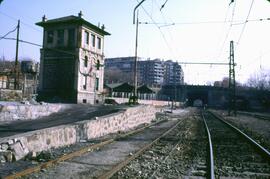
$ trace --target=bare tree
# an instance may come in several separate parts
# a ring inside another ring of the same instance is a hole
[[[247,82],[247,86],[257,89],[262,90],[270,90],[270,71],[268,70],[260,70],[259,72],[252,74],[249,78]]]
[[[105,83],[120,83],[124,82],[133,83],[133,72],[124,72],[117,68],[110,68],[112,69],[108,69],[104,71],[104,79]]]

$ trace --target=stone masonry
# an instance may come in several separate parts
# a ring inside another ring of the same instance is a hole
[[[36,119],[40,117],[47,116],[53,113],[58,112],[62,109],[63,109],[68,107],[68,105],[60,104],[51,104],[45,103],[37,105],[27,104],[28,105],[24,104],[17,103],[15,104],[10,104],[6,105],[4,104],[0,104],[0,122],[9,122],[19,120],[23,120]]]
[[[129,108],[122,112],[84,121],[82,121],[69,125],[64,125],[35,131],[29,132],[22,134],[11,136],[0,139],[0,159],[3,159],[7,161],[18,160],[24,157],[30,152],[39,152],[51,149],[70,145],[80,141],[81,140],[88,140],[100,137],[111,133],[115,133],[121,131],[127,131],[141,124],[149,123],[155,119],[155,115],[157,111],[156,107],[150,106],[141,105],[136,107]]]

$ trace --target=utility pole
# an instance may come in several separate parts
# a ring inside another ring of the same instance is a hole
[[[19,41],[19,34],[20,24],[20,20],[18,20],[17,31],[16,45],[16,49],[15,64],[14,71],[15,75],[14,84],[14,88],[16,91],[19,87],[19,78],[18,63],[18,57]]]
[[[137,13],[136,30],[136,36],[135,45],[135,49],[134,66],[134,93],[132,101],[134,105],[135,104],[137,103],[137,60],[138,56],[137,54],[138,42],[138,26],[139,22],[138,15],[138,11]],[[139,4],[137,4],[133,11],[133,24],[135,24],[135,17],[137,8],[146,0],[141,0]]]
[[[236,115],[236,89],[235,72],[234,54],[234,42],[232,41],[230,41],[230,46],[229,69],[229,105],[228,114],[230,117],[232,110],[235,117]]]
[[[136,103],[137,91],[137,60],[138,56],[137,58],[138,41],[138,27],[139,21],[138,17],[139,13],[137,12],[136,28],[136,33],[135,48],[134,67],[134,103]]]

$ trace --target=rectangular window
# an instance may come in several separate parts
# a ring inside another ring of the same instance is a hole
[[[98,49],[101,49],[101,38],[99,37],[97,37],[97,45]]]
[[[57,45],[62,46],[64,45],[64,30],[62,29],[58,30],[57,31]]]
[[[75,29],[69,29],[68,32],[68,46],[70,47],[74,47],[75,45]]]
[[[83,89],[86,90],[87,88],[87,76],[85,76],[84,79]]]
[[[87,44],[88,46],[89,42],[89,32],[85,31],[84,36],[84,40],[85,44]]]
[[[91,37],[92,47],[95,47],[95,35],[93,34],[91,34]]]
[[[99,78],[96,78],[95,90],[98,91],[99,89]]]
[[[85,56],[84,63],[84,67],[87,67],[88,65],[88,58],[89,57]]]
[[[53,43],[54,35],[54,31],[50,30],[48,31],[47,32],[47,43]]]

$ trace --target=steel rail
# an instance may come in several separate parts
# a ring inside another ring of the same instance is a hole
[[[179,143],[179,141],[171,150],[168,155],[167,155],[163,161],[164,162],[166,162],[168,159],[172,154],[172,153],[177,147]],[[159,168],[155,170],[149,178],[154,178],[154,177],[156,174],[160,169]]]
[[[233,129],[247,140],[258,149],[261,153],[262,154],[266,156],[268,160],[269,162],[270,160],[270,152],[258,143],[253,139],[239,129],[228,122],[227,122],[222,118],[224,117],[219,116],[219,115],[212,111],[208,111],[208,112],[221,121],[227,125],[231,128]]]
[[[179,141],[171,150],[168,155],[167,155],[163,161],[164,162],[166,162],[170,156],[171,156],[173,151],[175,150],[179,143]],[[159,168],[155,170],[149,178],[151,179],[152,177],[153,179],[156,174],[160,169]]]
[[[270,120],[270,116],[256,114],[247,112],[238,111],[237,113],[243,115],[250,116],[264,120]]]
[[[33,167],[28,168],[24,170],[17,172],[7,176],[3,177],[3,179],[15,179],[21,177],[37,172],[42,171],[40,170],[45,169],[64,161],[83,155],[83,154],[92,152],[96,149],[103,147],[106,145],[113,143],[118,140],[125,137],[138,133],[143,130],[150,127],[166,121],[166,119],[162,120],[161,120],[154,123],[140,128],[130,132],[124,134],[115,138],[106,140],[99,143],[90,145],[83,148],[79,150],[66,154],[63,155],[58,158],[46,162]]]
[[[127,165],[133,160],[139,156],[145,151],[151,147],[163,137],[170,133],[173,130],[183,121],[181,120],[178,122],[171,128],[165,132],[160,136],[153,141],[147,145],[145,146],[130,157],[125,160],[121,162],[115,166],[110,170],[107,172],[103,174],[96,178],[101,179],[108,179],[112,177],[112,176],[123,168]]]
[[[209,156],[210,160],[209,158],[210,171],[208,171],[209,174],[207,178],[212,179],[216,178],[215,177],[214,172],[214,159],[213,150],[211,136],[209,129],[206,122],[205,117],[202,111],[201,115],[202,113],[202,116],[204,123],[205,128],[207,133],[209,148]]]

